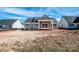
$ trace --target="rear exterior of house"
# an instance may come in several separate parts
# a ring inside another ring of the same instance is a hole
[[[27,19],[24,23],[24,29],[33,30],[34,30],[37,29],[35,30],[40,29],[52,29],[57,28],[57,21],[53,18],[51,18],[46,15],[45,15],[41,17],[35,17],[37,18],[32,17]]]
[[[79,16],[63,16],[60,21],[58,27],[59,25],[59,28],[72,29],[79,29]]]
[[[3,19],[1,20],[0,21],[0,29],[19,29],[23,27],[21,26],[23,26],[19,20],[15,19]]]

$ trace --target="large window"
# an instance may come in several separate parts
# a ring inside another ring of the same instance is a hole
[[[42,24],[42,28],[47,28],[48,26],[48,24]]]
[[[71,24],[68,26],[73,27],[74,27],[74,24]]]

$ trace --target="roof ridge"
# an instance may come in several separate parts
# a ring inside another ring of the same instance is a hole
[[[64,17],[79,17],[79,16],[61,16]]]

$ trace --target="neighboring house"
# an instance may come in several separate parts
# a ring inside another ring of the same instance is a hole
[[[63,16],[60,21],[58,25],[60,29],[61,28],[72,29],[79,28],[79,16]]]
[[[23,27],[21,26],[23,26],[19,20],[15,19],[3,19],[1,20],[0,21],[0,29],[19,29]]]
[[[45,15],[41,17],[30,17],[25,21],[24,22],[24,29],[29,29],[27,30],[31,29],[29,30],[36,29],[50,29],[57,28],[57,21],[53,18],[51,18],[46,15]]]

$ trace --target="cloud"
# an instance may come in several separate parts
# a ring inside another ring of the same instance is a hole
[[[29,11],[24,9],[18,8],[2,8],[3,13],[4,12],[16,14],[25,16],[30,17],[36,16],[40,16],[44,14],[45,14],[45,13],[41,11],[41,10],[37,12],[35,11]]]
[[[66,8],[62,7],[16,7],[18,8],[14,7],[10,8],[12,7],[9,8],[5,7],[1,8],[0,6],[0,12],[1,16],[0,14],[0,19],[3,18],[12,18],[25,19],[28,17],[37,17],[41,16],[45,14],[51,17],[53,17],[59,20],[62,16],[69,15],[79,15],[79,8],[74,8],[68,7],[70,8],[64,7]]]
[[[27,10],[27,7],[26,9],[22,8],[1,8],[0,10],[2,10],[4,12],[11,13],[24,16],[31,17],[33,17],[38,16],[36,17],[41,16],[45,14],[49,15],[47,14],[53,14],[60,15],[58,12],[58,10],[57,12],[55,8],[31,8],[31,10]]]
[[[60,15],[59,11],[58,13],[59,10],[57,9],[60,9],[55,7],[53,8],[49,7],[51,8],[47,8],[46,12],[47,10],[47,13],[54,14]]]

